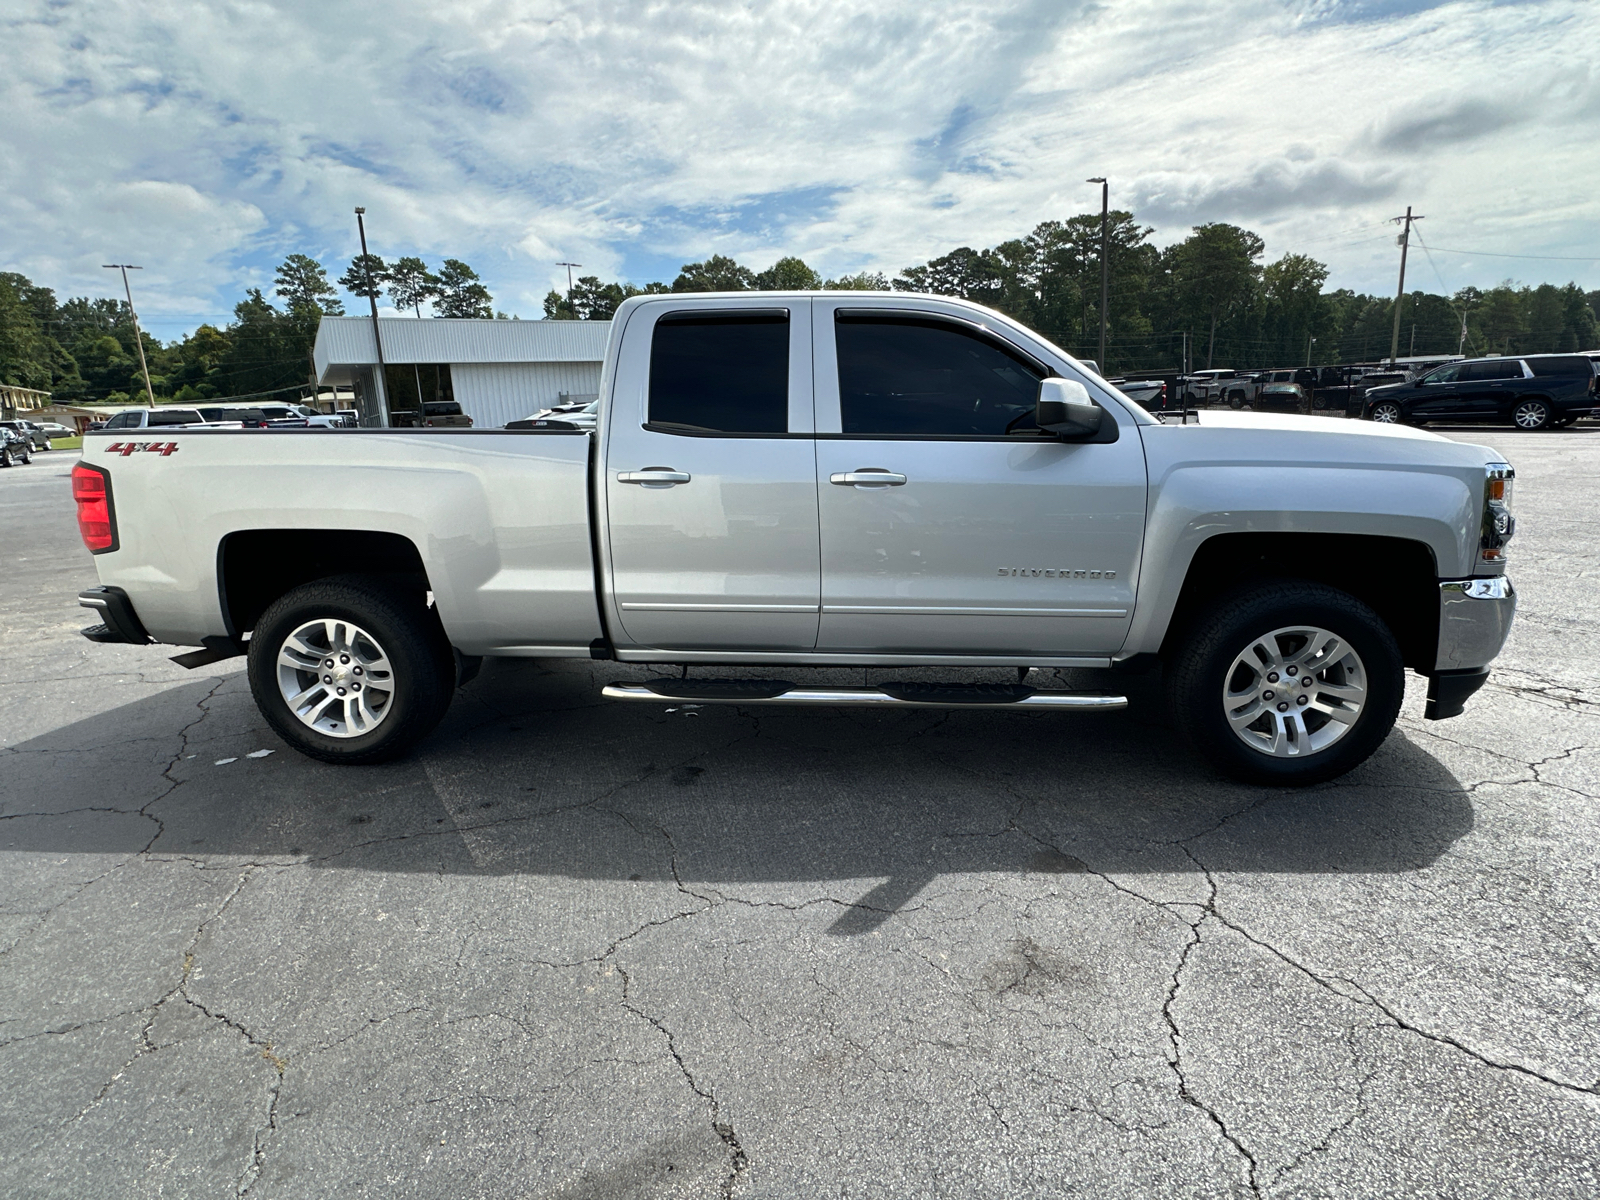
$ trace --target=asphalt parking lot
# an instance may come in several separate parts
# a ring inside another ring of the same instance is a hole
[[[1559,433],[1460,432],[1501,449],[1518,468],[1517,628],[1490,684],[1458,720],[1422,722],[1423,683],[1413,677],[1400,726],[1374,759],[1344,780],[1299,792],[1223,782],[1178,745],[1145,682],[1128,712],[1095,716],[625,706],[600,700],[599,685],[628,671],[591,663],[490,663],[414,757],[382,768],[333,768],[296,756],[256,716],[239,660],[189,673],[167,661],[173,649],[90,646],[75,593],[96,580],[72,519],[63,452],[0,474],[0,1195],[261,1197],[1594,1196],[1600,1189],[1600,612],[1600,427]]]

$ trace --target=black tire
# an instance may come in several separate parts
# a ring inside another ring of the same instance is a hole
[[[1549,404],[1545,400],[1526,398],[1517,401],[1512,410],[1512,421],[1516,428],[1526,431],[1534,431],[1550,427],[1553,415]]]
[[[0,449],[0,468],[11,468],[14,464],[14,456],[11,446],[8,444]]]
[[[27,465],[31,464],[32,453],[31,444],[24,446],[20,453],[20,460],[23,465]]]
[[[1245,405],[1245,399],[1243,393],[1236,392],[1229,394],[1227,400],[1230,408],[1234,410],[1242,410]]]
[[[319,580],[296,588],[273,603],[260,618],[250,640],[248,671],[252,693],[264,718],[285,741],[305,755],[330,763],[365,764],[386,761],[406,753],[439,723],[454,696],[455,669],[451,649],[435,614],[427,607],[423,593],[394,586],[379,577],[343,576]],[[309,622],[321,619],[349,622],[368,632],[385,654],[392,669],[390,695],[381,717],[370,731],[352,736],[331,736],[307,725],[291,710],[278,682],[278,656],[288,636]]]
[[[1366,760],[1386,738],[1395,723],[1404,693],[1404,664],[1393,633],[1369,607],[1351,595],[1322,584],[1292,580],[1267,581],[1222,597],[1194,622],[1167,666],[1168,702],[1179,729],[1191,746],[1222,773],[1246,782],[1275,786],[1304,786],[1336,778]],[[1365,697],[1358,714],[1342,735],[1322,749],[1295,757],[1278,757],[1250,745],[1230,726],[1224,696],[1235,661],[1255,641],[1275,631],[1303,624],[1320,628],[1343,640],[1359,657],[1365,676]]]

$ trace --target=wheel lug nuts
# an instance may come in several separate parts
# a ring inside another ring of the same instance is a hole
[[[1308,695],[1302,693],[1297,699],[1297,704],[1303,706],[1307,704],[1309,699]]]
[[[363,670],[360,666],[356,666],[353,670],[354,675],[359,675],[363,674]]]
[[[343,697],[346,693],[346,689],[342,687],[337,689],[337,694]]]
[[[348,655],[340,655],[340,662],[347,664],[350,660]]]
[[[1287,667],[1287,674],[1292,677],[1298,673],[1298,668],[1294,666]]]
[[[361,685],[358,683],[352,683],[350,688],[354,691],[359,691]],[[1303,696],[1301,703],[1303,703],[1305,698]]]
[[[1312,677],[1308,675],[1302,678],[1301,682],[1302,686],[1307,688],[1311,687],[1314,681]]]
[[[1268,690],[1263,693],[1263,699],[1269,701],[1273,699],[1275,695],[1274,691]]]
[[[333,661],[330,657],[329,659],[325,660],[325,666],[330,668],[334,665]]]
[[[332,680],[332,675],[325,675],[323,678],[323,682],[326,684],[331,684]]]
[[[1277,705],[1278,711],[1285,712],[1288,710],[1289,706],[1285,701]]]
[[[1279,674],[1276,672],[1270,672],[1267,677],[1267,681],[1271,683],[1275,683],[1279,681]]]

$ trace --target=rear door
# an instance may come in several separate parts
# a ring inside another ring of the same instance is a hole
[[[1041,435],[1031,421],[1039,380],[1052,370],[995,330],[927,310],[818,299],[814,303],[818,407],[817,462],[822,561],[822,614],[818,650],[831,652],[992,655],[1106,655],[1121,647],[1131,620],[1145,509],[1145,466],[1137,428],[1109,405],[1106,431],[1117,440],[1072,445]]]
[[[812,387],[810,300],[754,297],[703,302],[679,300],[644,304],[626,319],[606,435],[604,479],[615,640],[641,648],[705,650],[810,651],[816,643],[820,584]]]
[[[1518,395],[1525,371],[1519,358],[1498,358],[1464,364],[1458,389],[1460,396],[1459,414],[1463,419],[1492,420],[1499,416],[1509,417],[1512,401]]]

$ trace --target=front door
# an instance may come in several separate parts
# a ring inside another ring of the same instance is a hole
[[[1409,406],[1408,417],[1420,421],[1435,419],[1455,419],[1465,412],[1461,379],[1463,367],[1459,364],[1451,364],[1432,371],[1416,383]]]
[[[687,650],[809,651],[815,646],[819,606],[819,561],[811,380],[810,301],[786,299],[781,308],[756,298],[715,302],[663,301],[634,309],[623,332],[604,460],[615,641],[626,647]]]
[[[816,301],[814,307],[819,431],[816,442],[822,561],[821,651],[969,655],[1107,655],[1121,647],[1131,622],[1146,500],[1144,458],[1135,426],[1109,407],[1105,419],[1116,440],[1070,445],[1042,434],[1031,424],[1038,383],[1051,369],[994,331],[927,311],[887,311],[845,301]]]

